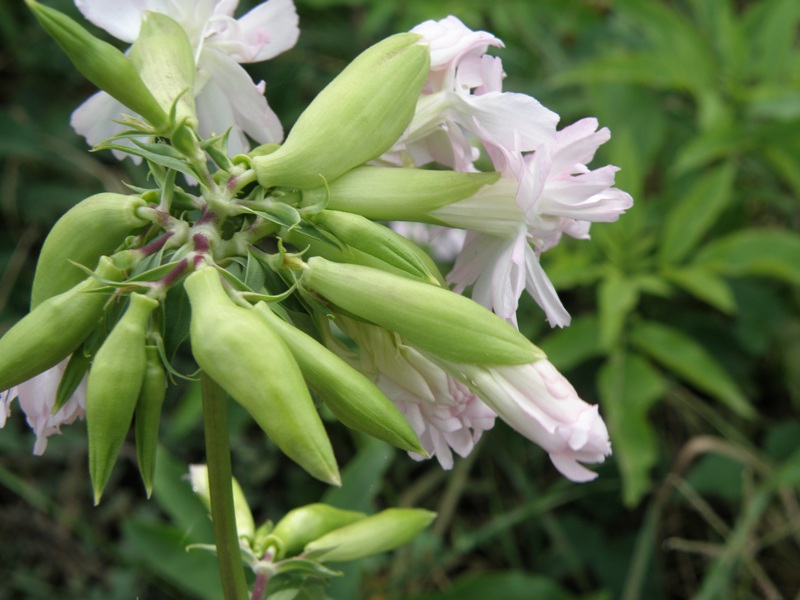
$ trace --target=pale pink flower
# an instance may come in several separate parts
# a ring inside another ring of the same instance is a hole
[[[415,348],[407,344],[395,332],[342,317],[337,322],[345,333],[356,342],[360,350],[359,361],[356,366],[373,379],[376,384],[405,416],[418,436],[423,447],[431,457],[435,456],[444,470],[453,468],[453,451],[464,458],[469,455],[485,430],[492,429],[496,415],[468,387],[426,357]],[[422,460],[421,454],[409,453],[413,459]]]
[[[61,433],[60,426],[70,424],[79,418],[84,419],[86,403],[86,379],[83,380],[70,398],[55,414],[50,414],[55,404],[58,387],[67,365],[67,358],[56,366],[9,390],[0,393],[0,428],[4,427],[7,417],[11,415],[11,402],[17,397],[20,406],[26,417],[27,423],[37,436],[32,454],[41,455],[46,451],[48,436]]]
[[[501,143],[529,151],[554,136],[558,115],[547,109],[532,97],[522,94],[502,92],[503,69],[499,58],[484,55],[489,46],[503,47],[502,41],[487,32],[471,30],[455,17],[450,16],[440,21],[427,21],[410,30],[423,36],[431,51],[431,66],[429,76],[418,103],[415,115],[407,131],[390,151],[381,158],[383,162],[400,165],[410,160],[418,166],[434,161],[459,171],[474,171],[473,162],[479,157],[479,150],[472,145],[472,139],[482,140],[484,130]]]
[[[137,0],[133,2],[120,2],[116,0],[76,0],[76,5],[88,20],[124,42],[133,43],[138,36],[143,14],[147,10],[166,14],[183,27],[195,52],[197,73],[194,91],[200,134],[204,137],[223,133],[231,127],[228,148],[230,154],[246,152],[250,146],[245,133],[259,143],[278,142],[283,138],[282,126],[264,97],[264,81],[256,85],[240,64],[267,60],[293,47],[299,35],[297,14],[292,0],[271,0],[259,5],[237,20],[232,17],[239,0]],[[73,113],[71,123],[76,132],[85,137],[90,145],[95,145],[122,131],[125,127],[112,121],[132,112],[104,92],[99,92],[90,98]]]
[[[598,476],[580,463],[601,464],[612,451],[606,426],[599,414],[597,406],[588,404],[580,398],[572,385],[548,360],[544,359],[527,365],[486,367],[442,362],[448,369],[461,375],[487,404],[511,427],[547,451],[555,467],[568,479],[578,482],[590,481]]]
[[[539,262],[541,253],[555,246],[564,234],[587,240],[590,222],[613,222],[634,203],[630,195],[613,187],[616,167],[608,165],[591,171],[587,166],[599,146],[610,138],[608,128],[597,129],[597,119],[586,118],[559,131],[552,143],[543,144],[533,152],[525,153],[504,147],[486,133],[487,147],[497,169],[504,177],[496,183],[485,187],[472,197],[432,211],[432,216],[455,227],[469,230],[464,246],[447,278],[459,293],[474,284],[473,298],[511,323],[516,324],[516,311],[522,291],[526,290],[543,309],[551,326],[567,326],[571,320]]]

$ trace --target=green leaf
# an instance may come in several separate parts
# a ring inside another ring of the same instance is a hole
[[[740,416],[750,419],[755,418],[756,412],[748,400],[740,390],[735,382],[704,347],[685,333],[671,327],[653,322],[641,321],[631,328],[629,339],[635,347],[699,390],[712,396]]]
[[[795,0],[760,0],[762,1],[750,4],[742,20],[744,34],[748,42],[749,51],[747,64],[750,75],[784,86],[786,81],[785,77],[792,68],[792,51],[795,47],[798,21],[800,20],[800,4]]]
[[[222,590],[217,559],[209,553],[186,552],[187,539],[185,532],[174,526],[158,523],[147,523],[140,520],[128,519],[122,523],[125,545],[130,551],[130,561],[144,565],[149,570],[170,583],[190,597],[205,600],[219,600],[222,596]]]
[[[732,290],[725,280],[706,268],[692,265],[675,269],[665,269],[663,276],[700,300],[728,315],[734,314],[738,310]]]
[[[362,438],[364,442],[358,453],[341,472],[342,484],[341,488],[330,488],[321,501],[338,508],[369,513],[375,512],[374,501],[375,497],[381,488],[384,474],[393,460],[395,453],[393,447],[386,443],[366,435]]]
[[[646,360],[638,355],[618,351],[605,363],[599,372],[598,383],[602,406],[614,446],[614,454],[619,465],[623,482],[623,501],[627,507],[635,507],[651,486],[650,471],[659,459],[658,437],[648,418],[648,412],[667,390],[663,375]]]
[[[505,600],[577,600],[579,597],[563,589],[553,580],[547,577],[514,571],[493,573],[485,573],[463,577],[455,582],[447,591],[438,593],[418,595],[414,596],[414,600],[484,600],[488,598],[501,598]],[[596,600],[608,597],[599,594],[591,596]],[[589,600],[586,596],[580,597]]]
[[[619,273],[615,271],[601,282],[598,288],[598,299],[600,344],[605,350],[609,350],[617,344],[624,327],[627,316],[635,309],[639,299],[639,290],[634,281],[624,277]]]
[[[719,238],[703,247],[695,257],[694,265],[703,267],[720,274],[734,276],[750,275],[774,277],[796,285],[800,283],[800,235],[791,231],[777,230],[752,229],[738,232]]]
[[[678,263],[689,254],[729,204],[733,196],[734,169],[731,163],[724,164],[706,173],[696,182],[668,215],[664,228],[663,242],[660,248],[659,257],[663,263]]]
[[[182,173],[196,179],[200,177],[194,170],[185,160],[182,155],[169,145],[162,143],[149,143],[141,142],[135,139],[130,139],[136,146],[131,146],[109,143],[103,143],[95,147],[93,151],[104,150],[117,150],[132,155],[141,157],[151,162]]]
[[[604,354],[600,342],[598,319],[593,315],[587,315],[573,319],[571,325],[566,328],[553,330],[550,335],[539,343],[540,348],[547,354],[549,360],[561,371],[568,371],[578,366],[587,360]]]

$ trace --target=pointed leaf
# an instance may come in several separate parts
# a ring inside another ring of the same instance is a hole
[[[663,275],[672,282],[697,298],[726,314],[733,314],[738,310],[732,290],[725,280],[709,270],[699,266],[688,266],[677,269],[668,269],[664,271]]]
[[[661,261],[665,263],[678,263],[688,255],[729,204],[733,196],[734,167],[729,162],[705,173],[687,192],[674,209],[669,212],[665,226],[663,242],[659,252]]]
[[[617,271],[602,281],[598,288],[598,298],[600,334],[600,344],[604,349],[609,350],[617,343],[621,334],[627,317],[636,307],[639,297],[639,291],[635,281],[624,277]]]
[[[696,388],[712,396],[740,416],[751,419],[755,417],[756,412],[735,382],[704,347],[692,338],[679,330],[659,323],[643,321],[631,328],[629,339],[636,348],[653,359]]]
[[[696,256],[694,264],[724,275],[738,276],[745,275],[767,276],[781,279],[795,285],[800,284],[800,235],[794,232],[779,230],[759,230],[753,229],[738,232],[719,238],[703,247]]]
[[[663,375],[641,356],[619,352],[614,355],[604,364],[599,373],[598,385],[603,409],[614,443],[614,452],[621,471],[623,483],[623,500],[627,507],[635,507],[651,486],[650,471],[659,458],[658,441],[655,431],[648,418],[648,412],[663,395],[666,387]]]

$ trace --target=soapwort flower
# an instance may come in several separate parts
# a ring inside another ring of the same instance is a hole
[[[461,457],[468,456],[485,431],[493,427],[496,414],[467,387],[394,332],[341,316],[337,321],[345,333],[355,341],[360,350],[356,366],[374,380],[379,389],[395,404],[411,425],[425,450],[431,457],[435,456],[443,468],[450,470],[453,466],[453,450]],[[408,456],[421,461],[424,456],[410,451]]]
[[[193,48],[197,72],[194,91],[200,136],[207,137],[230,130],[228,148],[231,154],[246,152],[250,148],[245,133],[259,143],[278,142],[283,138],[282,125],[264,98],[265,82],[254,83],[241,64],[267,60],[293,47],[299,35],[298,18],[292,0],[268,0],[238,19],[232,18],[238,0],[205,0],[201,2],[186,0],[144,0],[134,3],[121,3],[108,0],[75,0],[85,18],[123,42],[132,43],[137,39],[144,11],[164,13],[182,26]],[[76,132],[85,137],[88,143],[95,145],[122,131],[124,126],[114,122],[130,111],[102,90],[91,97],[73,112],[71,123]]]
[[[80,383],[68,401],[55,413],[51,414],[56,401],[58,387],[66,368],[68,358],[57,365],[8,390],[0,392],[0,428],[4,428],[7,418],[11,415],[11,403],[16,398],[26,418],[28,424],[37,437],[32,454],[41,455],[46,451],[48,436],[59,434],[61,425],[67,425],[79,418],[84,419],[86,403],[86,378]]]

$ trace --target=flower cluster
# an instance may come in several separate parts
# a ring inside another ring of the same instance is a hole
[[[525,289],[543,309],[551,326],[568,326],[570,318],[540,264],[540,254],[556,245],[564,233],[579,239],[588,239],[589,223],[614,221],[633,204],[630,195],[613,187],[616,167],[610,165],[593,170],[587,168],[599,146],[609,139],[611,133],[589,117],[557,131],[558,116],[528,95],[501,91],[504,74],[500,59],[485,54],[489,46],[502,47],[502,42],[489,33],[470,30],[453,15],[438,22],[428,21],[412,29],[431,43],[431,71],[409,130],[383,159],[397,164],[412,163],[420,166],[434,161],[459,171],[474,171],[481,146],[503,179],[472,197],[432,211],[431,216],[460,231],[461,246],[454,252],[454,234],[435,229],[429,240],[435,251],[456,260],[447,280],[458,293],[473,285],[472,298],[515,325],[518,300]],[[400,224],[397,230],[421,238],[419,230]]]
[[[43,452],[47,437],[85,412],[88,425],[90,472],[98,501],[135,414],[137,455],[145,485],[151,490],[159,417],[171,366],[165,348],[183,345],[186,336],[169,325],[171,301],[188,298],[191,310],[188,350],[203,373],[243,406],[285,454],[323,482],[340,483],[337,462],[309,390],[313,390],[343,424],[403,448],[415,459],[433,456],[448,470],[456,455],[467,456],[498,417],[542,447],[562,474],[577,482],[597,476],[582,465],[601,463],[612,450],[598,408],[585,403],[541,351],[516,329],[516,307],[524,288],[538,301],[552,325],[568,325],[569,318],[538,261],[565,234],[586,239],[590,222],[615,220],[632,202],[628,195],[612,187],[616,167],[586,167],[610,133],[589,118],[557,131],[558,116],[530,96],[502,91],[503,65],[485,51],[503,44],[490,33],[471,31],[454,17],[423,23],[409,32],[389,37],[358,56],[303,112],[283,143],[250,147],[250,142],[278,142],[284,137],[277,118],[239,63],[265,60],[293,46],[297,37],[297,18],[291,0],[269,0],[238,20],[233,18],[236,1],[144,1],[120,9],[100,0],[76,1],[86,18],[132,46],[128,58],[59,13],[27,0],[44,26],[101,91],[75,112],[72,124],[92,142],[148,160],[154,188],[127,195],[103,194],[84,200],[62,217],[45,241],[34,281],[32,311],[0,340],[0,428],[16,397],[37,435],[36,453]],[[446,281],[430,255],[379,221],[396,221],[415,227],[438,225],[437,241],[460,249]],[[70,382],[86,378],[65,404],[59,385],[67,369]],[[102,141],[120,129],[111,121],[131,107],[120,143]],[[475,166],[482,149],[496,170],[480,173]],[[178,186],[175,172],[185,174],[195,190]],[[472,299],[459,294],[473,285]]]

